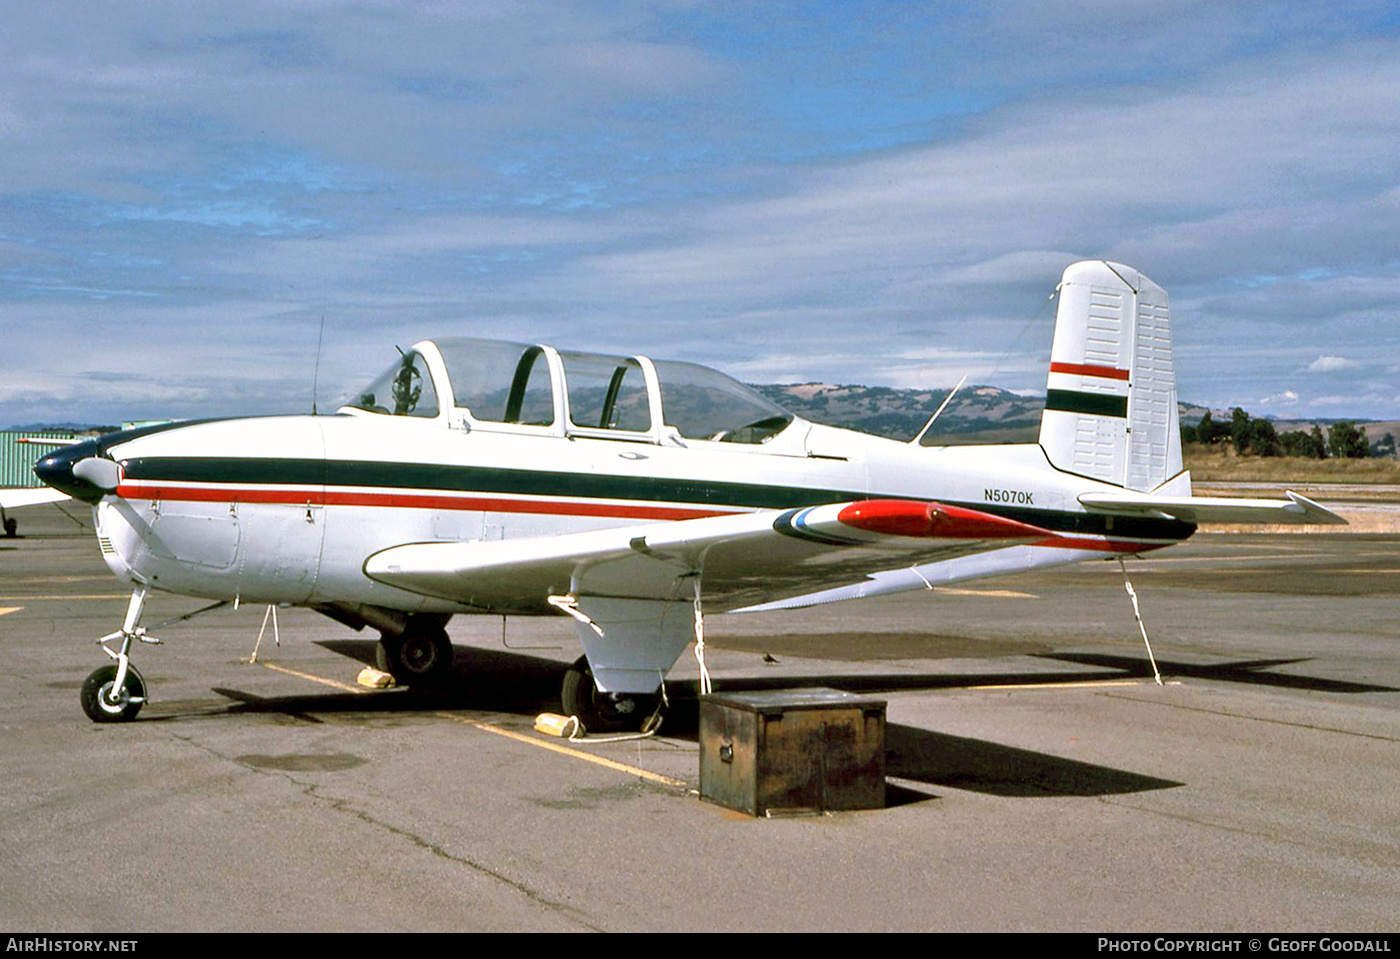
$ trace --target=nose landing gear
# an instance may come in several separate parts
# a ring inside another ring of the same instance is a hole
[[[80,692],[80,703],[85,714],[95,723],[127,722],[133,719],[148,700],[146,682],[130,661],[132,642],[160,645],[162,640],[148,634],[147,629],[139,624],[149,592],[149,587],[143,583],[133,590],[121,628],[95,641],[115,663],[98,668],[85,679]],[[153,627],[157,629],[229,605],[227,601],[220,601],[162,622]],[[108,644],[120,641],[115,650]]]
[[[85,714],[95,723],[123,722],[133,720],[146,701],[146,686],[140,674],[130,663],[131,643],[135,641],[158,644],[159,640],[147,635],[144,627],[138,626],[149,591],[148,586],[142,585],[133,591],[121,629],[96,641],[105,653],[116,660],[116,664],[100,667],[87,677],[80,692],[80,702]],[[115,651],[107,644],[120,639],[120,647]]]

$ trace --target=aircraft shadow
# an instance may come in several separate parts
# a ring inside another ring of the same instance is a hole
[[[558,691],[568,664],[515,651],[458,647],[451,678],[435,688],[398,690],[389,695],[333,692],[266,698],[229,688],[216,689],[221,696],[234,701],[228,711],[276,712],[315,722],[314,712],[419,712],[443,709],[460,709],[532,717],[541,712],[559,710]],[[1093,653],[1049,653],[1038,658],[1101,668],[1103,672],[1070,671],[1029,673],[833,674],[797,677],[754,676],[715,682],[715,691],[752,691],[823,687],[864,694],[888,692],[1085,682],[1100,679],[1147,678],[1153,675],[1147,659]],[[1205,665],[1158,660],[1164,675],[1339,693],[1394,692],[1392,687],[1269,672],[1270,667],[1307,661],[1303,659],[1273,659]],[[698,684],[694,679],[668,682],[669,707],[665,727],[666,736],[693,739],[698,728]],[[325,649],[369,665],[374,665],[376,640],[336,639],[317,642]]]
[[[887,775],[902,781],[1008,797],[1097,796],[1176,788],[1183,783],[996,743],[897,724],[887,724]],[[438,710],[466,710],[527,717],[559,709],[558,691],[568,664],[513,651],[458,647],[452,677],[440,687],[371,694],[333,692],[264,698],[228,687],[213,690],[232,703],[211,715],[248,712],[274,713],[317,724],[316,713],[420,713]],[[1103,673],[1076,670],[1060,672],[867,675],[836,674],[796,677],[748,677],[716,682],[715,690],[774,690],[821,686],[857,693],[968,688],[987,685],[1074,683],[1103,678],[1151,677],[1147,659],[1092,653],[1042,654],[1040,658],[1102,669]],[[1164,675],[1332,692],[1394,692],[1392,687],[1267,672],[1272,667],[1307,661],[1303,659],[1271,659],[1203,665],[1158,660]],[[696,680],[668,682],[669,707],[662,734],[667,738],[697,741],[699,694]],[[321,647],[372,666],[376,642],[347,639],[320,641]],[[937,797],[892,782],[887,790],[889,807]]]
[[[559,689],[568,664],[504,651],[473,649],[466,656],[458,646],[451,677],[439,685],[378,691],[309,693],[287,696],[264,697],[229,687],[213,687],[213,691],[233,703],[221,712],[232,713],[251,712],[278,713],[316,723],[315,713],[408,713],[441,710],[466,710],[503,713],[532,717],[544,711],[559,711]],[[374,666],[377,641],[349,639],[318,641],[321,647],[369,665]]]
[[[903,781],[1009,797],[1099,796],[1179,787],[1182,783],[983,740],[951,735],[899,724],[886,725],[887,775]],[[233,702],[217,713],[275,713],[317,724],[316,713],[418,713],[436,710],[466,710],[528,716],[558,709],[557,694],[567,664],[509,651],[474,649],[464,656],[460,647],[452,680],[437,689],[369,694],[332,692],[267,698],[221,686],[213,691]],[[876,676],[828,676],[718,682],[717,689],[773,689],[827,686],[857,693],[917,688],[951,688],[981,684],[1054,681],[1044,675]],[[670,705],[662,734],[668,738],[695,742],[698,729],[698,686],[693,680],[668,684]],[[319,645],[367,664],[374,661],[374,641],[334,640]],[[887,787],[887,807],[923,801],[937,797],[895,782]],[[1067,681],[1083,681],[1083,671],[1062,676]]]
[[[1157,660],[1158,668],[1164,676],[1218,681],[1314,691],[1342,693],[1396,692],[1400,689],[1379,685],[1264,671],[1273,667],[1308,662],[1308,658],[1237,661],[1205,665]],[[1151,663],[1144,658],[1085,653],[1036,654],[1038,658],[1118,670],[1135,677],[1152,677]]]
[[[956,736],[893,723],[886,726],[887,775],[928,784],[1006,797],[1098,796],[1180,787],[1182,783],[977,739]]]

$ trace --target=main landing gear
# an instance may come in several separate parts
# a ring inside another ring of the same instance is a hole
[[[586,729],[593,732],[649,731],[659,725],[663,714],[661,694],[642,695],[604,692],[598,689],[586,656],[581,656],[566,672],[561,691],[561,703],[564,716],[576,716]]]
[[[454,652],[442,618],[427,615],[417,614],[409,617],[404,632],[396,637],[385,633],[376,647],[376,667],[394,676],[396,680],[408,685],[429,686],[440,684],[450,675],[454,657]]]

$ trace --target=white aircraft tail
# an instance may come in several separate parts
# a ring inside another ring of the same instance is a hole
[[[1131,267],[1100,260],[1073,263],[1063,273],[1047,388],[1047,401],[1039,441],[1051,463],[1058,469],[1138,491],[1154,490],[1183,471],[1167,294],[1161,287]]]

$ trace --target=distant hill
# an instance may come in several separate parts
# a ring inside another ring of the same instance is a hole
[[[815,382],[811,383],[754,385],[759,392],[796,414],[812,421],[906,441],[917,434],[950,391],[946,390],[915,390]],[[1033,442],[1037,439],[1044,402],[1044,395],[1023,396],[991,385],[964,386],[925,438],[925,445],[955,445],[995,443]],[[1324,430],[1342,419],[1363,427],[1373,443],[1389,432],[1400,436],[1400,423],[1370,421],[1353,418],[1288,419],[1270,417],[1279,433],[1294,430],[1310,431],[1315,424]],[[1189,402],[1178,402],[1181,424],[1195,426],[1207,411],[1207,406]],[[1213,420],[1228,423],[1232,412],[1227,409],[1210,409]]]
[[[946,397],[949,390],[914,390],[826,383],[758,385],[757,390],[790,411],[815,422],[857,430],[891,438],[908,440],[915,436]],[[1032,442],[1038,433],[1044,401],[1043,395],[1026,397],[991,385],[964,386],[940,417],[927,439],[942,442]]]

